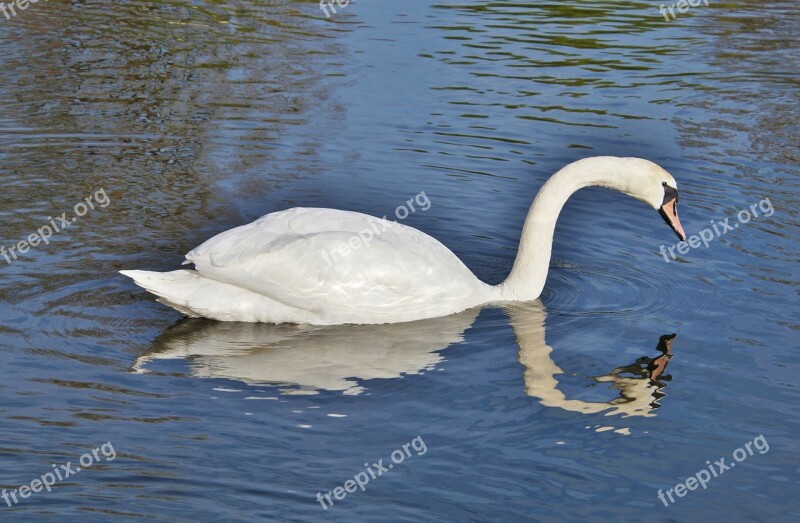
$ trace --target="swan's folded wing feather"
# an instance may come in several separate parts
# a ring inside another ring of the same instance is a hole
[[[373,310],[379,315],[381,310],[400,312],[437,302],[443,307],[473,295],[479,282],[457,257],[437,240],[413,228],[358,213],[326,209],[292,209],[263,217],[255,222],[220,234],[190,252],[187,257],[203,275],[257,292],[288,305],[311,311],[337,308],[343,313]]]

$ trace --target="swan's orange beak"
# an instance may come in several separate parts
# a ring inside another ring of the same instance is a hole
[[[686,241],[686,236],[678,216],[677,211],[677,202],[678,200],[677,191],[674,191],[674,194],[667,193],[663,203],[659,210],[659,214],[663,217],[665,221],[677,235],[681,241]]]

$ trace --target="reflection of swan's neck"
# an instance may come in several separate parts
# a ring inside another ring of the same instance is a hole
[[[638,166],[634,159],[607,157],[595,157],[576,161],[564,167],[550,178],[539,191],[529,211],[523,228],[516,259],[510,275],[499,287],[502,299],[511,301],[532,300],[540,296],[547,276],[556,222],[565,203],[572,194],[583,187],[592,186],[602,186],[629,193],[630,175]]]
[[[519,348],[519,361],[524,367],[524,380],[526,393],[530,396],[538,398],[543,406],[556,407],[569,411],[587,414],[608,411],[608,414],[622,414],[626,416],[652,417],[654,386],[648,378],[629,378],[618,375],[613,371],[606,375],[593,378],[598,382],[613,383],[613,388],[620,390],[620,397],[609,401],[592,402],[579,399],[568,399],[559,388],[559,383],[556,377],[565,372],[553,361],[552,354],[553,349],[545,342],[545,325],[546,311],[539,300],[510,304],[506,306]]]

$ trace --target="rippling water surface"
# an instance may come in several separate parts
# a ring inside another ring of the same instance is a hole
[[[709,2],[667,23],[653,2],[385,2],[359,0],[326,19],[315,2],[257,1],[51,2],[0,19],[0,244],[9,248],[91,195],[98,204],[59,234],[0,266],[0,487],[12,491],[110,441],[116,454],[16,504],[0,500],[0,518],[40,521],[63,519],[348,521],[785,520],[800,517],[796,493],[800,473],[798,388],[798,203],[798,37],[800,21],[794,1]],[[182,319],[117,273],[124,268],[172,270],[187,251],[215,233],[292,206],[335,207],[384,216],[422,190],[433,204],[405,221],[445,242],[482,279],[497,284],[509,271],[527,208],[544,179],[568,162],[589,155],[647,156],[670,170],[680,182],[682,220],[689,235],[768,199],[773,211],[667,263],[659,250],[675,239],[654,212],[621,194],[590,188],[572,197],[559,220],[550,275],[541,302],[402,325],[320,328],[226,324]],[[657,495],[760,436],[770,445],[665,508]],[[324,511],[317,499],[413,441],[402,462]]]

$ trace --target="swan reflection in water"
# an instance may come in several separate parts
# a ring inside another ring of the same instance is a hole
[[[221,322],[199,319],[185,319],[169,329],[155,341],[152,352],[138,358],[134,368],[141,372],[150,360],[185,358],[189,360],[192,374],[198,377],[222,378],[242,381],[252,384],[281,384],[299,386],[285,393],[312,393],[317,390],[341,391],[345,394],[357,395],[365,390],[358,381],[379,378],[396,378],[431,370],[444,359],[438,352],[464,340],[463,333],[476,319],[479,309],[471,309],[455,315],[413,322],[379,325],[310,326],[306,325]]]
[[[312,394],[319,390],[338,391],[355,396],[365,391],[362,381],[378,378],[396,378],[432,370],[444,359],[439,352],[464,340],[464,331],[472,325],[481,309],[475,308],[455,315],[407,323],[377,325],[307,326],[220,322],[192,319],[180,321],[156,340],[151,351],[137,359],[133,370],[144,373],[150,361],[161,359],[188,359],[193,376],[237,380],[252,384],[278,384],[292,387],[282,392],[289,394]],[[670,376],[663,373],[672,355],[671,348],[675,335],[661,336],[658,347],[660,354],[657,358],[641,357],[634,363],[592,378],[595,382],[611,384],[611,388],[619,391],[617,397],[608,401],[594,402],[568,398],[559,390],[556,376],[564,372],[551,358],[552,349],[545,341],[545,310],[540,301],[505,305],[519,348],[519,360],[524,369],[525,392],[546,406],[584,413],[608,412],[625,416],[652,416],[664,394],[662,390]]]

